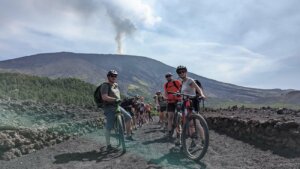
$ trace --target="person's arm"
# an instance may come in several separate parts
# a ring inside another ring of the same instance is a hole
[[[155,98],[155,102],[156,106],[159,106],[158,96],[156,94]]]
[[[168,83],[169,82],[166,82],[163,87],[164,89],[164,93],[163,97],[166,98],[168,98],[167,88],[166,87]]]
[[[200,96],[204,98],[206,98],[206,96],[204,94],[202,89],[193,81],[192,80],[191,87],[195,88],[198,93],[200,93]]]

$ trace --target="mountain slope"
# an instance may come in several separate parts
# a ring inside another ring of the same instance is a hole
[[[129,94],[133,94],[137,93],[149,96],[157,90],[162,90],[163,83],[165,82],[164,74],[167,72],[171,72],[175,74],[175,68],[172,67],[160,62],[146,57],[123,55],[99,54],[86,54],[63,52],[58,53],[49,53],[33,55],[0,62],[0,70],[4,71],[17,72],[41,76],[45,76],[53,78],[62,77],[75,77],[94,84],[98,84],[106,79],[106,72],[111,69],[116,69],[119,73],[119,84],[122,91]],[[272,89],[268,90],[249,88],[234,85],[213,80],[190,73],[189,75],[193,78],[200,80],[203,85],[208,96],[216,100],[222,100],[235,101],[247,103],[255,103],[272,102],[300,103],[300,100],[290,99],[286,99],[286,95],[294,90],[288,90]],[[298,98],[299,93],[296,93],[297,96],[293,96],[293,98]]]

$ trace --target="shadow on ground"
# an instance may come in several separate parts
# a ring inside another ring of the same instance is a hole
[[[168,153],[164,155],[159,158],[155,159],[150,159],[149,162],[152,163],[159,165],[163,165],[163,164],[165,160],[168,165],[180,166],[184,166],[184,167],[189,169],[190,168],[195,168],[195,164],[198,164],[200,169],[206,169],[206,165],[204,164],[205,163],[192,161],[188,159],[187,158],[180,149],[179,147],[174,147],[170,149],[169,153]]]
[[[106,152],[105,147],[101,147],[99,152],[95,151],[95,150],[88,152],[83,152],[67,153],[58,155],[54,157],[55,159],[54,163],[56,164],[60,164],[67,163],[71,161],[94,161],[98,162],[105,161],[109,161],[109,160],[117,158],[123,155],[124,153],[120,150],[115,150],[107,151]]]

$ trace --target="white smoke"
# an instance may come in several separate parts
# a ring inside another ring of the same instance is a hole
[[[132,36],[137,29],[137,28],[136,24],[141,25],[147,27],[151,27],[155,25],[157,23],[161,21],[161,18],[153,15],[152,8],[148,5],[144,3],[140,0],[127,0],[126,2],[121,0],[113,0],[111,1],[102,3],[106,10],[108,15],[109,16],[114,27],[116,32],[115,40],[117,44],[117,53],[119,54],[123,54],[123,39],[127,36]]]
[[[136,30],[136,28],[132,22],[127,18],[123,19],[119,16],[117,14],[115,11],[111,10],[111,8],[107,8],[107,13],[109,16],[111,20],[114,27],[115,27],[116,33],[115,40],[117,44],[117,53],[119,54],[123,54],[123,48],[122,41],[126,35],[129,36],[133,34]]]
[[[117,53],[121,54],[124,50],[124,39],[133,35],[138,30],[145,28],[150,29],[161,20],[160,17],[154,15],[153,7],[148,3],[152,1],[136,0],[54,0],[49,1],[45,0],[32,0],[10,1],[0,1],[0,21],[1,29],[0,36],[4,36],[8,38],[16,33],[23,34],[27,34],[34,37],[47,36],[64,38],[65,40],[76,41],[87,40],[99,41],[103,44],[107,44],[107,39],[111,35],[110,33],[115,31],[114,39],[117,45]],[[100,38],[94,39],[100,35],[107,35]],[[111,25],[113,26],[114,30],[111,30]],[[32,46],[39,46],[40,44],[35,45],[29,45]],[[36,43],[30,40],[29,39],[30,43]],[[60,48],[59,44],[56,48]]]

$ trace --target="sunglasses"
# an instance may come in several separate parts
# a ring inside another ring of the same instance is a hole
[[[117,77],[117,75],[110,75],[110,77],[118,78]]]
[[[166,78],[171,77],[171,75],[167,75],[165,76]]]
[[[186,73],[186,71],[178,71],[178,74]]]

